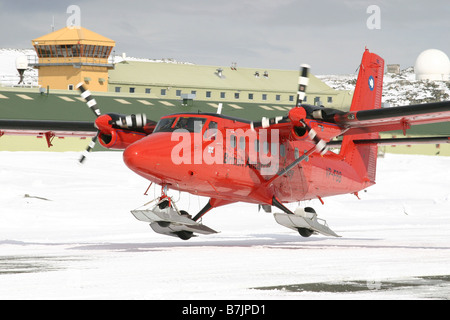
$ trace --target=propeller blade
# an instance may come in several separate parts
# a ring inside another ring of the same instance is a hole
[[[87,156],[87,155],[95,146],[97,140],[99,136],[100,132],[98,131],[95,137],[94,136],[86,149],[83,153],[79,161],[82,164],[85,160]]]
[[[97,107],[97,103],[96,101],[92,96],[90,90],[87,89],[82,82],[75,87],[80,90],[81,94],[81,97],[85,100],[88,107],[93,111],[97,118],[98,117],[102,114],[101,113],[100,111]]]
[[[309,74],[310,66],[306,64],[302,64],[301,67],[299,79],[299,85],[297,95],[297,102],[296,107],[302,106],[301,105],[305,98],[306,94],[306,89],[309,83]]]
[[[314,144],[316,145],[315,149],[323,155],[328,151],[328,146],[326,142],[322,139],[318,137],[317,132],[313,129],[302,119],[300,122],[301,122],[308,132],[308,135],[311,140],[313,140]]]

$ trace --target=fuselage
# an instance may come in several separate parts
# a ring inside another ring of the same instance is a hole
[[[271,204],[273,196],[283,202],[290,202],[356,192],[370,185],[367,181],[362,181],[350,164],[344,160],[345,155],[329,151],[323,155],[314,153],[298,164],[290,171],[269,183],[267,181],[277,173],[315,146],[307,134],[301,136],[289,126],[271,126],[269,130],[259,127],[253,128],[250,121],[214,114],[176,114],[161,118],[153,133],[127,147],[124,153],[124,161],[131,170],[151,181],[169,188],[207,197],[228,200],[234,202],[241,201],[253,203]],[[329,124],[311,120],[308,123],[329,140],[339,132],[336,128],[329,128]]]

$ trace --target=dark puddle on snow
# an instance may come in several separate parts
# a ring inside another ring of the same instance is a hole
[[[406,290],[415,288],[420,290],[420,292],[426,292],[435,293],[431,296],[438,299],[450,299],[450,275],[440,275],[436,276],[419,276],[406,279],[373,281],[367,280],[354,280],[338,282],[309,283],[262,287],[253,288],[260,290],[281,290],[287,292],[304,292],[327,293],[350,293],[366,291],[373,291]]]
[[[0,275],[16,274],[45,272],[54,271],[65,269],[64,262],[77,260],[77,258],[64,256],[64,257],[35,256],[34,256],[0,256]]]

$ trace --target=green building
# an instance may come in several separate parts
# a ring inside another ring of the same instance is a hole
[[[109,71],[109,78],[108,91],[120,94],[137,94],[160,99],[181,99],[193,101],[226,102],[238,106],[242,103],[249,103],[266,106],[268,110],[275,108],[279,105],[283,106],[295,104],[298,83],[299,71],[259,69],[216,66],[205,66],[189,64],[130,61],[124,61],[116,64],[114,69]],[[310,81],[307,90],[307,104],[321,104],[331,108],[346,109],[351,105],[352,92],[334,90],[313,75],[310,75]]]

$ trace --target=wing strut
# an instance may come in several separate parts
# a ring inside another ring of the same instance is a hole
[[[314,146],[301,156],[297,159],[293,161],[293,162],[283,169],[282,169],[271,178],[270,179],[266,181],[266,185],[268,185],[278,178],[282,176],[291,170],[299,163],[305,160],[306,159],[317,150],[317,146]]]

